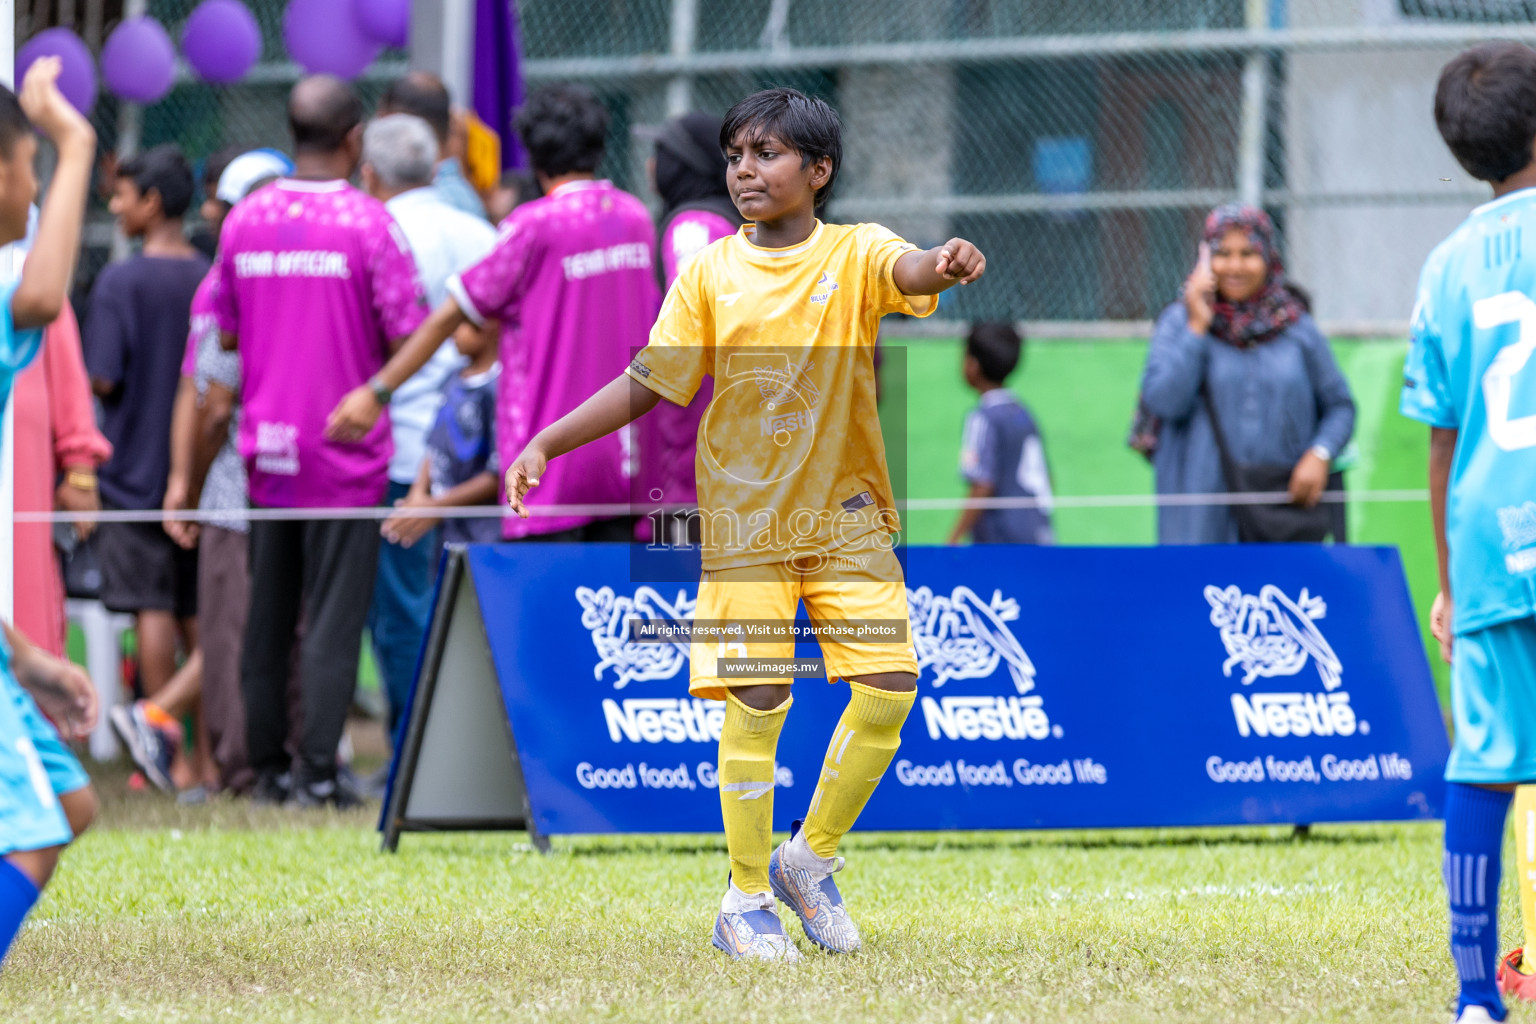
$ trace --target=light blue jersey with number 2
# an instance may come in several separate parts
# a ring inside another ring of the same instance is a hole
[[[1422,272],[1413,317],[1400,411],[1431,426],[1459,430],[1447,497],[1447,524],[1455,633],[1461,635],[1536,614],[1536,357],[1536,189],[1523,189],[1477,208],[1429,257]]]

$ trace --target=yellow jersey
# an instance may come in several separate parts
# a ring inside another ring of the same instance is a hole
[[[925,317],[937,306],[936,296],[905,296],[894,282],[895,261],[917,248],[878,224],[834,225],[818,221],[809,239],[796,246],[771,250],[754,244],[752,224],[704,249],[673,282],[647,344],[627,369],[634,379],[677,405],[687,405],[708,373],[715,378],[714,394],[698,431],[696,463],[705,571],[786,562],[816,572],[830,553],[889,546],[889,534],[899,530],[877,409],[873,353],[880,317],[895,311]]]

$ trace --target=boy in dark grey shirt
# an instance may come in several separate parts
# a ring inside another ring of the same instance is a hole
[[[960,459],[960,474],[970,486],[969,498],[1035,498],[1041,503],[1034,507],[964,510],[950,535],[949,544],[958,544],[969,535],[974,543],[1054,544],[1050,516],[1051,484],[1040,435],[1031,413],[1005,383],[1022,358],[1022,339],[1009,322],[975,324],[967,339],[963,370],[967,384],[981,394],[979,405],[966,416]]]

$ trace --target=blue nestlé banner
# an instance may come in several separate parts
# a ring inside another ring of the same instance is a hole
[[[919,693],[896,759],[859,824],[866,829],[1093,827],[1298,823],[1433,817],[1440,811],[1447,738],[1396,550],[1333,546],[1219,546],[1117,549],[999,547],[908,549],[907,586],[921,671]],[[537,825],[544,833],[715,831],[720,827],[715,765],[723,705],[689,698],[686,645],[629,643],[625,633],[630,617],[690,619],[694,585],[631,583],[629,553],[618,545],[511,545],[470,549],[468,558]],[[805,812],[828,740],[847,698],[847,687],[801,679],[780,745],[774,822],[780,829]]]

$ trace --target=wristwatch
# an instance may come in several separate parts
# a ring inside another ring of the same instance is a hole
[[[1326,462],[1331,462],[1334,454],[1324,445],[1318,444],[1313,446],[1309,449],[1309,453],[1317,457]]]
[[[393,390],[384,385],[379,376],[375,375],[368,382],[369,388],[381,407],[389,404],[392,398]]]

